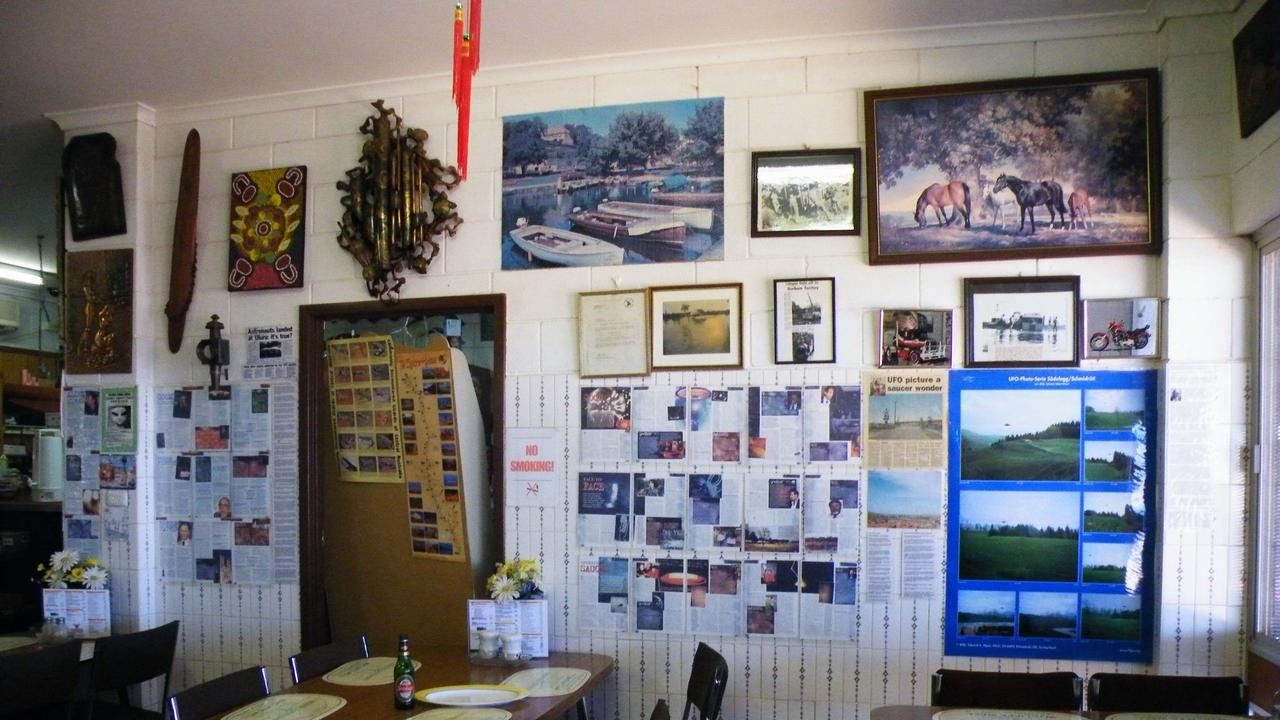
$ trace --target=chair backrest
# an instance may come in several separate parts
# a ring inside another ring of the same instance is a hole
[[[1090,676],[1088,687],[1088,706],[1090,711],[1111,712],[1151,712],[1244,715],[1248,710],[1247,687],[1240,677],[1181,676],[1108,673],[1096,673]]]
[[[1071,672],[1025,673],[986,672],[940,669],[932,677],[930,704],[934,706],[1006,709],[1015,710],[1049,710],[1078,711],[1081,707],[1083,684],[1080,677]]]
[[[168,698],[171,720],[202,720],[219,715],[236,707],[267,696],[270,692],[266,667],[257,666],[244,669],[189,688]]]
[[[649,720],[671,720],[669,705],[665,699],[658,699],[649,717]]]
[[[175,621],[152,629],[123,635],[108,636],[94,641],[93,688],[95,693],[104,690],[120,690],[123,699],[123,690],[129,686],[164,675],[164,695],[168,692],[169,675],[175,652],[179,621]]]
[[[727,688],[728,666],[723,656],[706,644],[700,642],[695,653],[687,688],[687,698],[683,714],[683,720],[689,720],[691,707],[698,707],[699,717],[705,720],[715,720],[719,717],[724,696]]]
[[[349,661],[369,657],[366,635],[361,635],[357,638],[332,643],[307,650],[290,657],[289,662],[293,683],[297,684],[311,678],[319,676]]]
[[[81,642],[76,640],[38,651],[9,653],[0,656],[0,717],[45,708],[40,717],[70,716],[66,703],[76,682],[80,662]],[[61,713],[51,710],[55,706],[63,706]]]

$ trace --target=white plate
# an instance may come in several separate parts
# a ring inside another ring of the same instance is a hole
[[[448,686],[426,689],[415,694],[415,698],[420,701],[439,705],[459,707],[478,707],[504,705],[524,698],[528,694],[525,688],[507,685],[472,684]]]

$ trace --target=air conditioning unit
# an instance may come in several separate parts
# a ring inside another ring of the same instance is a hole
[[[21,315],[20,310],[20,304],[15,300],[0,298],[0,335],[8,334],[16,332],[19,328]]]

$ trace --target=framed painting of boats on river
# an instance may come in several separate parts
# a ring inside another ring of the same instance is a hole
[[[844,149],[752,152],[752,237],[799,235],[812,236],[857,235],[860,231],[860,151],[855,148]]]
[[[743,321],[742,283],[689,286],[666,286],[650,288],[651,340],[652,367],[654,371],[698,369],[738,369],[743,366],[742,331]]]
[[[1159,77],[1155,69],[872,91],[865,93],[868,186],[869,262],[873,264],[970,261],[1017,258],[1150,253],[1161,252],[1161,170]]]
[[[723,144],[725,107],[722,98],[693,99],[548,111],[503,117],[502,270],[713,260],[723,259],[724,223]]]

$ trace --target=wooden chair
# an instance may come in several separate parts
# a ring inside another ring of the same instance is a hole
[[[1147,712],[1246,715],[1248,711],[1247,686],[1239,676],[1184,676],[1107,673],[1096,673],[1090,676],[1088,684],[1088,707],[1091,712]]]
[[[289,663],[293,683],[297,684],[311,678],[320,676],[349,661],[369,657],[369,653],[366,635],[362,635],[352,640],[336,642],[310,649],[289,657]]]
[[[131,707],[128,695],[128,687],[164,675],[163,697],[168,694],[169,678],[175,652],[179,620],[155,628],[129,634],[104,637],[95,641],[91,700],[86,717],[90,720],[96,716],[99,720],[119,718],[146,718],[152,720],[161,720],[164,713]],[[117,691],[119,704],[98,701],[95,696],[101,691]]]
[[[682,720],[689,720],[691,708],[696,707],[699,711],[699,718],[703,720],[717,720],[720,715],[723,699],[727,688],[728,666],[723,656],[706,644],[700,642],[695,653],[686,693],[687,697]]]
[[[1084,684],[1080,677],[1071,672],[1027,673],[988,672],[941,669],[932,676],[930,704],[934,706],[1002,709],[1011,710],[1041,710],[1080,711]]]
[[[267,670],[263,665],[244,669],[186,689],[168,698],[171,720],[205,720],[219,715],[234,708],[268,696],[270,692]]]
[[[7,719],[74,717],[69,699],[76,684],[80,663],[81,644],[79,640],[32,652],[19,652],[0,655],[0,717]]]

